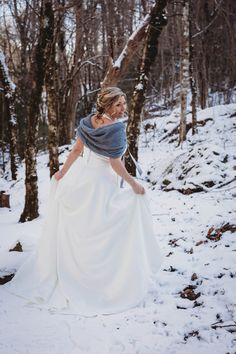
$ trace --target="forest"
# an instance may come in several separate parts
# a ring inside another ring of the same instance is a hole
[[[155,231],[158,236],[166,259],[161,276],[156,281],[160,293],[151,292],[142,307],[135,311],[109,319],[63,320],[57,315],[45,316],[40,312],[42,322],[49,321],[49,335],[43,326],[39,331],[45,339],[44,344],[38,338],[35,312],[30,312],[33,325],[26,321],[26,327],[34,339],[30,346],[16,335],[16,343],[9,334],[5,343],[0,341],[0,354],[26,353],[73,354],[182,354],[185,350],[192,354],[198,353],[235,354],[236,311],[234,298],[235,284],[235,211],[236,149],[235,145],[236,103],[236,0],[0,0],[0,207],[1,223],[0,284],[8,282],[26,257],[36,246],[45,212],[50,179],[63,163],[76,140],[78,124],[82,118],[95,111],[96,97],[101,90],[110,86],[119,86],[127,96],[127,111],[124,118],[128,145],[124,161],[128,172],[143,183],[149,196]],[[0,296],[7,309],[4,315],[6,327],[12,332],[11,323],[20,303],[11,300],[0,290]],[[144,171],[140,174],[128,151],[130,151]],[[20,322],[16,319],[12,331],[20,329]],[[76,331],[81,331],[83,339],[77,339]],[[21,308],[21,318],[29,318]],[[153,305],[160,305],[158,315]],[[65,329],[69,334],[60,339]],[[124,331],[118,334],[117,327]],[[54,344],[50,348],[50,337]],[[59,332],[52,330],[56,326]]]
[[[51,177],[59,167],[59,147],[72,142],[79,119],[93,110],[96,96],[101,87],[119,85],[128,95],[128,109],[129,113],[127,130],[129,147],[134,157],[138,157],[137,143],[140,130],[140,122],[148,118],[150,108],[157,111],[161,115],[181,104],[180,142],[186,138],[186,105],[191,96],[193,134],[196,127],[196,107],[203,109],[218,104],[232,102],[235,92],[236,73],[235,54],[235,1],[200,0],[196,1],[94,1],[22,1],[2,1],[0,45],[1,49],[0,73],[1,91],[0,98],[1,164],[3,171],[10,158],[11,174],[13,180],[17,180],[17,165],[25,159],[26,171],[25,183],[26,187],[25,207],[20,221],[31,220],[38,216],[37,175],[36,159],[37,151],[48,149],[50,173]],[[126,164],[129,170],[135,175],[135,168],[127,155]]]

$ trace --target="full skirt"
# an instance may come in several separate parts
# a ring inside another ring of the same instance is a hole
[[[65,176],[59,182],[52,178],[51,183],[47,214],[40,239],[35,251],[22,265],[11,282],[7,283],[4,287],[10,292],[26,299],[33,305],[65,313],[80,314],[86,316],[117,313],[138,305],[144,298],[148,291],[149,284],[160,268],[162,260],[162,256],[153,231],[152,218],[147,195],[136,195],[130,187],[120,188],[120,179],[110,166],[109,159],[96,154],[85,148],[84,156],[79,158],[71,167]]]

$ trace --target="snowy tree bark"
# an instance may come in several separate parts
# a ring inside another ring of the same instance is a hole
[[[27,128],[28,107],[32,88],[30,84],[29,71],[29,63],[32,57],[32,48],[35,44],[37,29],[37,16],[39,4],[35,4],[35,8],[32,10],[30,6],[27,4],[23,12],[21,7],[22,3],[16,0],[14,0],[9,2],[10,12],[12,13],[16,28],[17,38],[17,51],[18,53],[15,60],[11,56],[11,64],[14,60],[14,66],[12,67],[15,79],[17,83],[17,102],[16,106],[17,116],[17,128],[18,136],[17,147],[19,156],[22,161],[25,157],[25,153],[27,134],[26,128]],[[6,31],[11,30],[10,26]],[[15,50],[13,47],[13,53]],[[9,38],[9,33],[7,37]]]
[[[156,0],[155,4],[151,11],[150,19],[145,43],[138,76],[136,82],[132,98],[128,122],[127,131],[127,135],[129,150],[135,159],[138,160],[138,139],[140,132],[140,127],[141,115],[145,100],[148,80],[149,75],[151,67],[155,61],[157,55],[158,43],[159,38],[161,33],[163,29],[167,24],[167,20],[165,14],[165,9],[167,2],[166,0]],[[125,164],[128,171],[134,176],[136,175],[136,167],[128,153],[125,158]]]
[[[204,22],[204,27],[207,27],[202,31],[202,35],[200,39],[200,51],[202,55],[201,56],[198,75],[199,75],[199,102],[202,109],[206,108],[208,103],[208,99],[209,79],[209,74],[208,70],[209,66],[209,57],[208,44],[206,38],[207,38],[208,30],[208,26],[211,21],[211,19],[209,7],[209,2],[204,0],[204,4],[202,6],[202,16],[205,23]]]
[[[66,47],[65,24],[65,1],[61,0],[60,3],[58,1],[56,7],[57,12],[56,29],[57,36],[56,41],[56,54],[57,76],[56,88],[57,92],[57,106],[58,128],[58,142],[59,146],[71,143],[68,135],[66,109],[66,103],[69,90],[68,79],[68,62],[66,52]]]
[[[179,144],[182,144],[186,139],[186,119],[187,97],[189,85],[189,0],[185,0],[183,3],[182,27],[181,49],[180,68],[180,82],[181,86],[180,97],[181,108],[180,119],[179,140]]]
[[[83,17],[83,1],[79,0],[75,5],[76,19],[76,35],[75,48],[72,68],[69,75],[69,88],[68,95],[66,99],[66,109],[67,129],[67,133],[68,141],[69,143],[73,137],[74,139],[74,133],[76,113],[76,104],[78,99],[79,87],[79,81],[78,72],[79,74],[78,68],[81,62],[83,47],[82,45],[83,41],[84,33],[81,26],[81,22]]]
[[[36,160],[37,150],[38,125],[39,111],[39,107],[41,100],[42,90],[44,82],[45,72],[45,65],[46,61],[45,50],[47,42],[49,19],[50,1],[45,0],[41,2],[41,7],[39,16],[39,30],[38,41],[34,49],[30,73],[32,87],[32,91],[30,99],[28,122],[27,141],[25,155],[25,189],[26,189],[24,210],[20,217],[20,222],[30,221],[38,217],[39,214],[38,209],[38,187],[37,183],[38,179],[37,174],[37,164]]]
[[[55,52],[56,34],[53,4],[48,2],[48,8],[47,12],[48,20],[48,35],[46,48],[45,53],[47,60],[46,66],[45,81],[46,91],[47,97],[48,119],[48,144],[49,158],[50,178],[59,169],[58,146],[58,135],[57,112],[57,102],[55,89],[56,81],[56,69]]]
[[[125,72],[129,64],[135,53],[145,37],[146,33],[146,29],[149,23],[150,19],[150,14],[148,14],[143,21],[136,30],[130,37],[128,41],[120,55],[117,60],[113,63],[113,59],[109,56],[108,68],[107,72],[103,81],[101,84],[102,88],[109,86],[115,86],[120,78]]]
[[[192,109],[192,134],[193,136],[196,132],[197,126],[197,111],[196,107],[197,103],[197,96],[196,77],[195,54],[195,49],[192,36],[193,24],[194,16],[193,5],[192,0],[190,0],[189,9],[189,65],[190,83],[190,87],[192,99],[191,103]]]
[[[13,180],[17,180],[17,124],[17,120],[15,107],[16,97],[15,84],[11,80],[9,74],[8,69],[5,62],[5,56],[0,48],[0,82],[2,83],[3,87],[6,106],[6,111],[8,118],[9,137],[10,153],[10,157],[11,175]]]

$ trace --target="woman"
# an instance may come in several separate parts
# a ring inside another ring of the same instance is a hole
[[[126,109],[126,96],[119,88],[111,87],[103,90],[98,96],[96,112],[81,120],[78,130],[78,138],[63,167],[52,177],[47,217],[36,252],[23,264],[11,282],[5,285],[8,290],[31,301],[35,305],[67,313],[75,313],[87,316],[120,312],[139,304],[147,292],[151,277],[160,269],[161,255],[153,234],[152,219],[144,189],[126,170],[121,160],[126,148],[125,125],[117,119],[123,116]],[[120,177],[123,178],[131,188],[120,189]]]

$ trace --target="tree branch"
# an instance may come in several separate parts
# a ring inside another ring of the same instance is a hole
[[[219,11],[218,11],[220,7],[224,0],[221,0],[217,5],[217,6],[212,15],[211,14],[212,19],[208,25],[204,28],[198,32],[193,35],[192,38],[195,38],[204,33],[208,30],[210,26],[214,23],[217,18],[219,14]]]
[[[107,87],[105,86],[115,85],[120,77],[122,76],[135,53],[146,34],[146,29],[149,23],[150,18],[152,14],[147,14],[141,23],[136,30],[129,38],[127,43],[117,60],[114,63],[111,57],[109,57],[108,65],[108,69],[105,77],[102,83],[101,82],[101,87]]]

